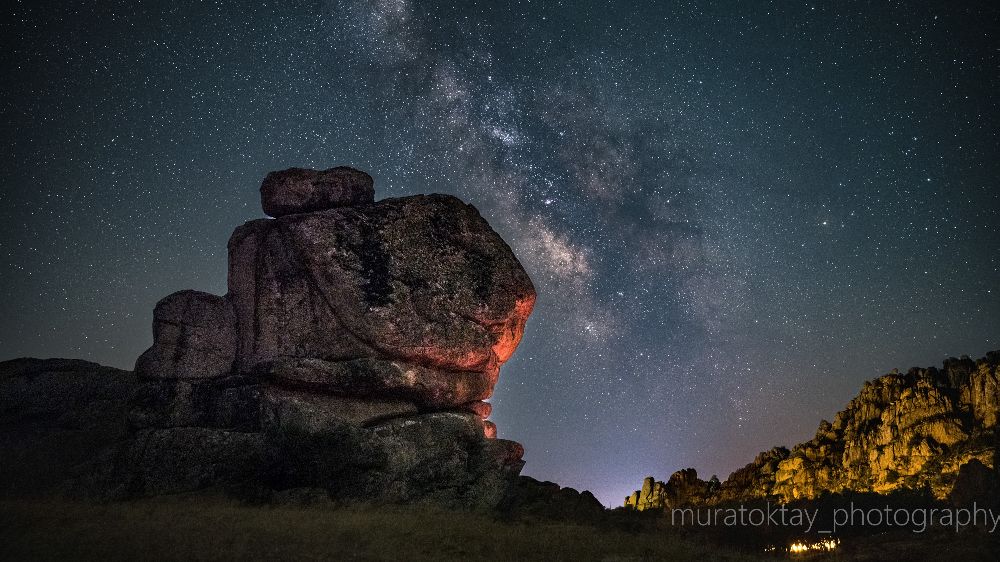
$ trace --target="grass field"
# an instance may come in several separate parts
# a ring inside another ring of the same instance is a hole
[[[418,561],[463,560],[605,560],[610,561],[679,559],[748,560],[753,558],[660,533],[637,533],[616,529],[600,529],[591,525],[550,522],[506,522],[484,515],[413,507],[401,508],[268,507],[248,506],[220,499],[187,499],[178,497],[111,504],[84,504],[53,500],[0,502],[0,560],[225,560],[414,560]]]
[[[503,561],[526,560],[566,561],[715,560],[997,560],[998,544],[994,537],[980,533],[961,536],[950,533],[916,536],[906,533],[848,539],[836,553],[797,555],[738,552],[719,545],[719,536],[673,529],[655,518],[607,517],[601,525],[534,520],[529,522],[502,520],[492,516],[421,507],[250,506],[221,498],[171,497],[119,503],[89,504],[58,500],[0,500],[0,560],[326,560]]]

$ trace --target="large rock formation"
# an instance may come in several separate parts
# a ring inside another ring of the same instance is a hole
[[[625,506],[642,511],[647,509],[662,508],[677,508],[702,504],[717,491],[720,482],[714,477],[707,482],[699,479],[695,469],[689,468],[678,471],[671,475],[666,483],[655,480],[651,475],[645,478],[641,489],[634,492],[625,499]]]
[[[962,466],[974,460],[995,469],[997,418],[1000,401],[998,389],[1000,354],[995,352],[976,362],[968,358],[947,360],[942,368],[912,369],[907,374],[891,373],[865,384],[860,393],[830,422],[822,421],[814,439],[793,447],[788,458],[781,462],[775,475],[773,495],[788,499],[815,497],[824,491],[868,491],[884,493],[901,488],[917,489],[928,486],[936,497],[945,498],[950,494]]]
[[[767,497],[773,496],[773,491],[776,473],[780,465],[789,456],[789,450],[785,447],[779,446],[760,453],[751,463],[735,471],[721,484],[715,497],[722,501],[736,501],[756,496]],[[748,494],[748,490],[753,490],[752,494]]]
[[[791,448],[777,447],[760,454],[753,462],[733,473],[713,494],[700,495],[701,485],[681,487],[655,483],[650,476],[641,489],[627,498],[624,505],[638,509],[674,507],[677,503],[713,503],[769,498],[785,501],[816,498],[826,492],[865,492],[886,493],[901,489],[929,489],[936,498],[958,501],[975,495],[974,488],[986,495],[998,489],[998,419],[1000,412],[1000,352],[992,352],[976,362],[968,358],[946,360],[942,368],[912,369],[903,375],[895,371],[865,384],[858,395],[830,422],[822,420],[814,438]]]
[[[522,467],[522,446],[497,438],[488,403],[502,365],[518,345],[536,297],[532,283],[510,249],[473,207],[451,196],[431,194],[373,202],[373,183],[369,175],[346,167],[322,171],[292,169],[267,175],[260,190],[264,211],[277,218],[252,220],[236,229],[229,242],[228,292],[224,297],[186,290],[164,297],[153,310],[154,345],[137,359],[135,374],[141,382],[127,413],[133,436],[98,464],[116,469],[93,475],[117,496],[167,493],[247,483],[278,491],[295,488],[321,489],[334,498],[380,501],[429,501],[483,507],[497,505]]]

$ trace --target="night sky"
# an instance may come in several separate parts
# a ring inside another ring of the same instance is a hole
[[[355,1],[322,2],[7,2],[0,15],[4,84],[0,92],[4,159],[0,205],[0,358],[70,356],[126,368],[151,342],[151,311],[157,299],[184,287],[225,293],[227,240],[234,227],[261,215],[258,188],[268,170],[353,165],[375,177],[377,198],[432,192],[452,193],[476,206],[518,254],[540,293],[523,342],[503,371],[493,402],[500,435],[525,444],[525,474],[594,492],[604,503],[618,505],[647,473],[663,479],[684,466],[724,478],[761,450],[810,438],[821,418],[831,418],[868,379],[893,369],[939,364],[943,358],[1000,349],[1000,112],[1000,12],[995,3],[802,3]]]

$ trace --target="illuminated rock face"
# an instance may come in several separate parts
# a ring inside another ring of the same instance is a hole
[[[639,510],[654,509],[670,509],[703,504],[718,491],[719,482],[714,478],[707,482],[699,479],[697,473],[694,469],[689,468],[673,473],[666,483],[657,481],[651,476],[645,478],[641,490],[636,491],[626,499],[625,506]]]
[[[155,344],[137,360],[137,373],[144,383],[133,402],[129,419],[140,435],[174,433],[172,438],[158,438],[156,451],[168,456],[172,447],[181,449],[193,427],[201,450],[209,443],[234,443],[261,454],[244,462],[260,464],[263,483],[272,488],[324,487],[332,496],[391,501],[431,500],[478,506],[494,505],[522,466],[520,444],[497,439],[488,403],[502,365],[516,349],[535,300],[534,286],[510,249],[473,207],[447,195],[422,195],[374,202],[371,177],[350,167],[319,171],[293,169],[268,175],[260,191],[264,210],[277,218],[253,220],[236,229],[229,242],[228,294],[222,297],[191,291],[176,293],[158,303],[154,317]],[[170,476],[151,474],[145,488],[158,492],[187,490],[199,478],[186,478],[171,489]],[[247,439],[222,439],[213,432],[238,432]],[[133,464],[155,468],[156,459],[142,459]],[[209,475],[194,487],[215,484]]]
[[[946,361],[942,369],[911,369],[907,374],[891,373],[865,384],[860,393],[829,423],[824,422],[814,438],[793,448],[789,457],[779,464],[772,493],[786,499],[815,497],[824,491],[852,490],[885,493],[900,488],[918,489],[928,485],[937,497],[944,498],[950,494],[961,466],[975,459],[992,468],[996,453],[998,364],[1000,355],[993,353],[977,362],[967,359]]]
[[[722,501],[738,501],[745,498],[748,490],[762,497],[772,496],[776,474],[782,461],[788,458],[789,450],[784,447],[775,447],[769,450],[759,453],[753,462],[733,472],[721,485],[715,497]]]
[[[898,489],[921,489],[927,486],[937,498],[949,498],[965,466],[968,481],[982,481],[982,470],[996,472],[998,417],[1000,410],[1000,352],[993,352],[976,362],[967,358],[947,360],[942,368],[912,369],[905,374],[894,372],[865,383],[858,395],[830,422],[822,421],[813,439],[797,445],[790,450],[780,447],[762,453],[751,463],[733,473],[705,502],[740,501],[757,498],[776,498],[784,501],[815,498],[824,492],[852,491],[886,493]],[[642,501],[643,491],[626,498],[625,504],[641,509],[671,505],[655,492],[655,484],[649,501]]]

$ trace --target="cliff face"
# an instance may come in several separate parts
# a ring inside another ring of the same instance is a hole
[[[901,488],[917,489],[929,486],[936,497],[945,498],[950,494],[961,466],[974,460],[995,469],[997,412],[1000,404],[998,389],[1000,353],[995,352],[976,362],[967,358],[946,361],[942,369],[911,369],[907,374],[891,373],[865,384],[860,393],[831,422],[822,422],[814,438],[793,448],[788,458],[781,462],[775,475],[773,494],[784,499],[812,498],[824,491],[854,490],[884,493]]]
[[[866,383],[856,397],[830,421],[822,420],[814,438],[788,449],[778,447],[762,453],[751,463],[733,473],[717,490],[700,499],[697,493],[689,500],[678,486],[652,484],[626,498],[625,505],[641,509],[671,507],[685,503],[713,503],[768,498],[784,501],[815,498],[823,493],[851,491],[885,493],[900,489],[929,489],[939,499],[953,497],[957,488],[969,488],[962,480],[988,482],[996,479],[998,422],[1000,407],[1000,352],[992,352],[980,360],[948,359],[941,368],[912,369],[905,374],[893,372]]]

